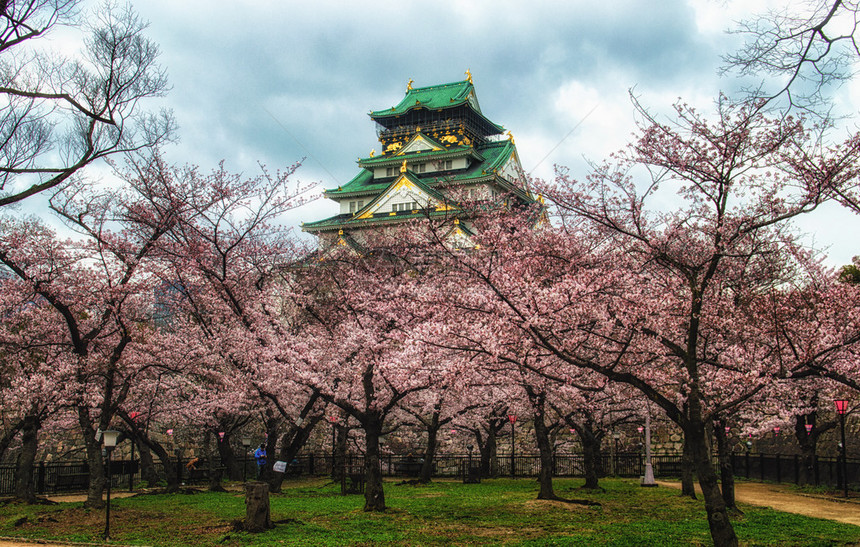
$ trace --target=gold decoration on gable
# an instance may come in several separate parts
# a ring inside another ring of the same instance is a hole
[[[402,142],[396,141],[388,145],[385,149],[385,153],[393,152],[398,150],[402,148],[403,145]]]

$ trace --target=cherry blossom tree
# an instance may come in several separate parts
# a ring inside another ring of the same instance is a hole
[[[306,251],[280,223],[285,212],[305,202],[310,185],[296,185],[290,179],[299,164],[273,175],[264,170],[260,176],[248,179],[228,173],[222,166],[207,175],[197,169],[159,166],[157,172],[146,172],[146,178],[159,178],[200,189],[158,249],[166,265],[161,275],[164,283],[176,288],[168,314],[190,320],[177,321],[170,329],[182,328],[206,347],[212,364],[200,373],[207,378],[209,389],[220,393],[211,401],[245,401],[241,408],[213,408],[212,431],[225,433],[217,448],[233,479],[242,475],[229,440],[252,419],[260,419],[267,433],[267,453],[274,455],[280,439],[279,459],[292,461],[322,417],[322,403],[317,392],[294,381],[292,371],[295,354],[293,341],[305,335],[302,329],[306,320],[293,292],[290,270]],[[278,491],[284,475],[271,473],[275,458],[269,458],[262,478],[269,480],[274,491]]]
[[[318,391],[324,400],[340,408],[360,424],[365,438],[365,511],[380,511],[386,508],[380,466],[380,437],[387,428],[385,423],[405,398],[429,388],[437,382],[445,383],[446,363],[435,360],[422,345],[409,343],[409,332],[425,319],[407,300],[396,296],[408,294],[405,287],[421,279],[420,271],[381,244],[379,249],[359,257],[345,248],[335,249],[320,261],[310,263],[295,276],[307,285],[305,308],[315,322],[299,350],[306,360],[298,372],[299,381]]]
[[[36,295],[28,285],[13,278],[2,279],[3,288],[0,307],[0,354],[4,362],[0,376],[0,405],[4,410],[4,419],[11,419],[12,423],[0,442],[0,458],[17,435],[21,433],[21,445],[16,464],[14,494],[17,499],[30,503],[37,502],[33,470],[38,448],[38,440],[44,423],[68,403],[63,386],[71,380],[67,354],[61,350],[67,341],[62,338],[63,331],[47,302]]]
[[[636,142],[606,164],[598,166],[584,183],[560,173],[555,185],[543,188],[556,205],[559,225],[533,229],[533,215],[524,221],[488,222],[480,227],[480,251],[448,254],[453,263],[445,269],[460,287],[469,286],[473,296],[469,310],[498,320],[481,334],[492,354],[510,324],[573,370],[587,369],[637,389],[683,430],[702,487],[712,537],[717,545],[737,544],[710,460],[706,434],[713,417],[728,413],[754,396],[784,371],[772,357],[772,338],[766,338],[760,312],[763,306],[799,275],[809,256],[801,250],[787,224],[791,218],[814,209],[834,185],[850,180],[856,172],[857,138],[828,148],[797,118],[768,119],[753,105],[731,105],[722,100],[713,123],[690,107],[678,105],[674,119],[662,124],[642,110],[643,120]],[[671,208],[658,206],[671,197]]]

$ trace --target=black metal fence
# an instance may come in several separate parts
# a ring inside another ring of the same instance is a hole
[[[812,469],[806,470],[799,456],[772,455],[743,453],[733,455],[732,460],[735,476],[757,480],[794,483],[800,483],[803,477],[807,483],[837,487],[842,484],[841,460],[833,458],[816,458]],[[35,466],[34,475],[35,489],[39,495],[86,490],[89,482],[89,468],[86,462],[40,462]],[[597,466],[599,476],[638,477],[644,475],[644,457],[638,453],[604,454]],[[497,476],[534,477],[539,473],[540,461],[538,455],[525,454],[513,456],[500,455],[492,472]],[[457,454],[442,454],[435,458],[432,470],[433,477],[463,477],[467,469],[480,463],[477,457]],[[288,464],[286,471],[287,477],[303,475],[330,475],[332,471],[332,455],[307,454]],[[415,477],[420,473],[422,461],[414,456],[386,455],[381,458],[380,467],[384,477]],[[134,490],[141,479],[139,461],[115,460],[111,462],[112,488]],[[187,461],[173,460],[168,464],[173,466],[182,484],[189,485],[207,484],[210,479],[210,467],[206,461],[200,460],[189,466]],[[584,457],[580,454],[559,454],[554,457],[553,474],[559,477],[578,477],[584,475]],[[652,455],[652,465],[655,477],[671,478],[681,476],[681,456],[672,454]],[[0,465],[0,495],[8,495],[14,492],[14,465]],[[337,462],[348,473],[359,473],[364,465],[364,457],[358,454],[350,454],[342,461]],[[849,459],[846,464],[848,484],[855,488],[860,487],[860,459]],[[257,469],[254,458],[239,459],[242,480],[255,478]],[[213,471],[228,478],[220,462],[215,462]],[[157,463],[155,471],[164,477],[163,464]]]

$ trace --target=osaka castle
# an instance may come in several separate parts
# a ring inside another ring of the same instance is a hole
[[[495,204],[499,206],[534,203],[535,199],[529,190],[512,135],[484,115],[480,107],[469,71],[464,81],[414,88],[410,79],[403,100],[389,108],[370,112],[369,116],[376,123],[381,152],[371,151],[369,156],[358,160],[359,173],[345,185],[324,191],[324,196],[339,203],[339,213],[331,218],[302,224],[303,230],[318,236],[321,249],[336,245],[348,245],[358,250],[367,246],[374,234],[381,230],[406,228],[417,219],[436,219],[444,226],[445,240],[456,247],[469,247],[474,233],[469,211]]]

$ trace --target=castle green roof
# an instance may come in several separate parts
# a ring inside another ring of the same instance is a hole
[[[369,115],[373,120],[383,124],[385,119],[402,116],[413,110],[422,108],[437,111],[465,106],[470,108],[493,129],[496,134],[504,132],[504,128],[484,117],[480,109],[471,79],[462,81],[424,87],[407,89],[405,96],[397,105],[387,109],[371,111]]]
[[[460,171],[456,171],[444,176],[431,173],[420,177],[424,183],[432,186],[439,182],[463,184],[493,178],[495,171],[502,168],[506,162],[515,151],[515,145],[509,140],[486,142],[473,150],[484,161],[477,161],[467,169]],[[362,169],[354,178],[347,183],[335,189],[325,191],[326,197],[337,199],[353,195],[357,196],[378,193],[386,189],[391,183],[392,178],[375,179],[370,169]],[[440,155],[450,153],[450,151],[428,151],[408,155],[409,161],[419,161],[424,158],[433,159],[439,159]],[[372,164],[372,160],[377,160],[381,163],[389,161],[390,157],[360,159],[361,164]],[[403,160],[403,156],[396,157],[398,163]]]

